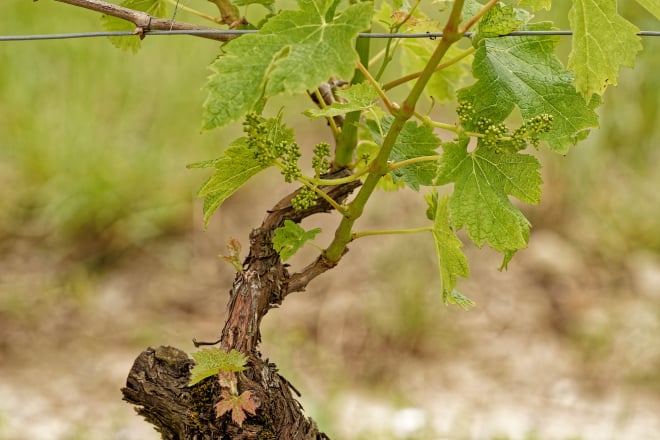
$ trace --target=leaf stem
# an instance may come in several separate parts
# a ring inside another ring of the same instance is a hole
[[[432,231],[432,227],[427,227],[414,228],[402,229],[380,230],[372,230],[352,233],[352,240],[368,236],[389,235],[393,235],[412,234]]]
[[[425,124],[438,128],[453,132],[457,134],[461,134],[473,137],[482,138],[486,136],[481,133],[463,130],[462,128],[456,125],[435,121],[428,117],[418,112],[415,112],[415,117]],[[501,139],[506,140],[511,140],[511,137],[501,137]]]
[[[222,19],[205,14],[197,10],[177,2],[176,0],[165,0],[172,5],[176,5],[177,9],[185,11],[197,16],[216,23],[222,23]]]
[[[333,186],[339,185],[352,182],[359,180],[362,176],[370,171],[369,165],[361,170],[357,172],[346,177],[334,179],[313,178],[305,176],[303,177],[314,185]]]
[[[325,117],[331,129],[334,138],[337,139],[341,131],[337,126],[333,117]],[[319,108],[323,109],[327,107],[326,103],[321,93],[318,88],[313,92],[319,107]]]
[[[417,163],[433,161],[438,161],[443,157],[440,155],[433,155],[431,156],[422,156],[416,157],[398,162],[389,164],[388,166],[390,170],[393,170]]]
[[[322,198],[326,201],[336,210],[343,215],[346,211],[346,209],[340,205],[326,193],[303,176],[301,176],[295,179],[304,185],[308,188],[313,190]]]
[[[368,71],[366,67],[360,62],[358,62],[357,66],[364,76],[370,83],[376,91],[390,113],[394,113],[394,106],[376,80]]]
[[[460,31],[461,35],[466,32],[493,7],[500,1],[498,0],[490,0],[479,12],[472,17]]]
[[[421,75],[422,71],[420,71],[399,78],[383,85],[382,88],[385,91],[389,90],[400,85],[417,78]],[[476,51],[475,47],[470,47],[472,48],[466,50],[458,56],[438,65],[434,72],[440,71],[458,62]]]

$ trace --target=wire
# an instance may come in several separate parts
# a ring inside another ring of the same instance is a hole
[[[0,41],[23,41],[68,39],[102,37],[115,36],[136,36],[136,32],[126,31],[119,31],[111,32],[88,32],[56,34],[28,35],[16,35],[0,36]],[[146,31],[145,29],[144,34],[157,36],[162,35],[219,35],[236,36],[246,34],[257,33],[259,30],[158,30]],[[412,33],[408,34],[400,33],[361,33],[357,36],[363,38],[386,39],[386,38],[395,39],[427,38],[432,39],[442,38],[443,34],[427,32],[428,33]],[[501,36],[569,36],[574,33],[569,30],[555,30],[551,31],[517,31]],[[644,37],[656,37],[660,36],[660,31],[641,31],[636,35]],[[469,32],[464,35],[466,37],[472,37],[475,33]]]

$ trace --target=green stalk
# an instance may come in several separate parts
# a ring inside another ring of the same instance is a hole
[[[414,113],[417,102],[435,70],[451,45],[460,39],[462,35],[457,29],[460,22],[464,0],[455,0],[450,16],[443,33],[444,35],[412,89],[400,108],[394,110],[394,120],[384,140],[378,155],[373,162],[371,170],[363,185],[353,201],[349,205],[335,233],[335,237],[324,253],[325,259],[332,264],[337,264],[346,250],[346,246],[353,238],[352,229],[355,222],[362,214],[366,204],[382,176],[389,172],[388,160],[395,143],[403,128],[405,123]]]
[[[438,155],[431,156],[422,156],[409,159],[394,163],[389,165],[389,169],[390,171],[407,166],[413,164],[424,162],[437,161],[441,160],[442,156]]]
[[[400,229],[382,230],[372,230],[368,231],[356,232],[352,234],[352,238],[355,239],[368,236],[391,235],[413,234],[417,233],[428,232],[432,231],[434,229],[431,227],[421,227],[419,228]]]

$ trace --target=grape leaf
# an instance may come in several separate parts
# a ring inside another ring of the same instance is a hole
[[[522,7],[530,7],[534,11],[542,9],[551,10],[552,0],[519,0],[518,5]]]
[[[242,271],[241,248],[242,248],[241,244],[238,240],[234,238],[230,238],[226,246],[228,253],[227,255],[221,255],[220,258],[224,261],[232,265],[236,271]]]
[[[565,155],[569,148],[588,134],[587,128],[598,126],[598,117],[594,110],[600,103],[600,99],[596,96],[587,104],[573,87],[573,74],[569,71],[565,70],[553,52],[558,40],[557,36],[514,36],[510,37],[487,38],[480,41],[473,63],[473,72],[478,81],[470,87],[458,90],[459,99],[469,101],[473,106],[477,117],[488,117],[496,123],[502,122],[513,110],[516,104],[520,110],[523,119],[527,120],[540,114],[546,113],[553,115],[553,125],[551,130],[539,136],[543,140],[555,151]],[[549,24],[544,23],[526,26],[527,30],[550,30]]]
[[[228,390],[222,390],[220,401],[215,406],[216,416],[220,417],[231,410],[232,421],[241,427],[246,418],[246,412],[255,415],[256,413],[256,408],[259,406],[252,397],[252,392],[249,390],[244,391],[240,396],[231,394]]]
[[[526,247],[529,238],[530,224],[521,212],[509,200],[508,195],[512,195],[522,201],[535,204],[540,201],[542,179],[539,171],[541,166],[535,157],[518,153],[499,153],[487,148],[478,148],[472,152],[467,151],[468,138],[463,138],[457,142],[443,143],[443,155],[436,184],[445,184],[454,182],[454,189],[449,201],[449,213],[452,225],[457,229],[466,226],[470,239],[480,247],[486,242],[493,248],[506,254]]]
[[[191,354],[196,363],[191,370],[191,377],[188,386],[194,385],[206,378],[216,375],[221,371],[228,372],[236,372],[245,370],[247,361],[247,357],[233,348],[229,353],[217,348],[209,348]]]
[[[336,94],[346,102],[341,102],[337,101],[322,109],[317,108],[305,110],[304,114],[311,118],[326,117],[331,117],[355,111],[361,111],[371,108],[378,96],[376,92],[368,82],[356,84],[345,90],[339,90]]]
[[[450,300],[455,290],[458,276],[466,277],[470,274],[466,257],[461,250],[463,244],[456,236],[451,228],[449,221],[448,196],[444,196],[438,199],[436,194],[436,197],[426,197],[429,204],[429,209],[433,211],[433,218],[434,222],[432,232],[435,246],[442,286],[443,300],[446,303],[453,303],[465,308],[466,302],[453,302]]]
[[[452,304],[460,307],[464,310],[467,310],[471,307],[475,307],[476,303],[456,290],[452,290],[451,292],[443,292],[443,300],[446,305]]]
[[[126,0],[119,4],[120,6],[131,9],[145,12],[152,16],[162,18],[167,16],[167,2],[164,0]],[[132,22],[108,15],[102,15],[101,18],[102,27],[106,30],[111,32],[118,31],[134,31],[136,27]],[[117,48],[135,53],[141,48],[141,40],[137,35],[134,37],[117,36],[115,37],[108,37],[112,44]]]
[[[660,20],[660,0],[637,0],[638,3],[646,9],[652,14],[659,20]]]
[[[618,14],[616,0],[574,0],[573,5],[569,12],[569,22],[574,33],[572,50],[569,57],[568,68],[575,73],[575,88],[588,100],[595,93],[601,95],[608,84],[616,85],[618,73],[620,66],[633,67],[636,54],[642,49],[641,39],[637,34],[640,30]]]
[[[514,9],[510,6],[504,5],[500,3],[496,5],[492,8],[483,16],[479,22],[479,27],[477,39],[482,38],[494,37],[507,34],[519,28],[523,21],[518,18]]]
[[[361,2],[349,6],[339,16],[334,17],[337,0],[298,0],[299,10],[282,12],[267,21],[257,34],[248,34],[232,40],[223,47],[223,53],[211,66],[212,73],[206,85],[208,96],[204,105],[205,110],[203,128],[208,129],[221,126],[253,110],[259,110],[267,98],[284,93],[306,92],[332,76],[340,78],[351,78],[358,55],[353,46],[358,33],[369,26],[373,2]]]
[[[197,195],[205,198],[203,210],[205,226],[209,223],[211,215],[220,207],[222,203],[253,176],[268,167],[256,159],[254,151],[247,146],[247,138],[242,137],[234,141],[220,158],[189,165],[188,168],[194,168],[211,167],[215,168],[215,172],[201,187]]]
[[[440,145],[440,140],[433,132],[432,126],[419,125],[413,121],[407,121],[397,139],[390,155],[389,159],[394,163],[409,159],[425,156],[437,156],[435,149]],[[417,191],[419,187],[432,185],[438,168],[436,161],[425,161],[394,169],[391,173],[395,183],[402,180],[411,188]],[[380,130],[387,134],[394,117],[386,116],[380,120],[380,129],[377,122],[372,120],[367,120],[367,126],[376,144],[382,145],[383,141]]]
[[[317,234],[321,232],[321,228],[317,228],[307,231],[306,231],[299,225],[290,220],[285,220],[284,225],[276,229],[272,241],[273,247],[280,255],[281,261],[286,261],[298,251],[307,241],[313,239]]]

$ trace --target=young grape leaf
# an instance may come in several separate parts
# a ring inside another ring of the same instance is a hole
[[[659,20],[660,20],[660,0],[637,0],[638,3],[646,9],[652,14]]]
[[[317,228],[307,231],[306,231],[299,225],[290,220],[285,220],[284,225],[276,229],[272,241],[273,247],[280,255],[281,261],[286,261],[298,251],[307,241],[313,239],[317,234],[321,232],[321,228]]]
[[[572,50],[569,57],[568,68],[575,73],[575,87],[588,101],[594,92],[601,96],[608,84],[616,85],[619,68],[622,66],[633,67],[636,55],[642,48],[641,39],[637,34],[640,30],[618,14],[616,0],[574,0],[572,7],[569,11],[569,22],[574,33]]]
[[[478,39],[498,36],[507,34],[519,28],[523,21],[519,19],[513,7],[498,3],[483,16],[479,22],[479,28],[477,38]]]
[[[378,97],[377,93],[369,83],[365,82],[356,84],[345,90],[339,90],[336,94],[346,102],[341,102],[337,101],[322,109],[317,108],[309,109],[304,112],[305,115],[312,118],[325,117],[331,117],[355,111],[361,111],[371,108]]]
[[[233,348],[229,353],[217,348],[209,348],[191,354],[196,363],[191,370],[191,376],[189,386],[195,385],[204,379],[218,374],[220,371],[229,372],[236,372],[245,370],[247,361],[247,357]]]
[[[131,9],[145,12],[152,16],[162,18],[168,16],[167,7],[167,2],[164,0],[126,0],[119,4],[120,6]],[[106,30],[111,32],[120,31],[135,31],[135,25],[129,21],[107,15],[101,15],[102,27]],[[141,46],[141,39],[136,35],[135,37],[117,36],[108,37],[112,44],[117,48],[137,53]]]
[[[471,307],[476,306],[476,303],[456,290],[453,290],[450,292],[443,291],[443,300],[446,305],[452,304],[456,305],[460,307],[464,310],[468,310],[470,306]]]
[[[452,229],[449,222],[448,195],[437,199],[437,192],[436,196],[426,197],[429,204],[429,209],[434,209],[433,216],[434,223],[432,231],[436,252],[441,280],[444,303],[452,303],[464,307],[464,303],[452,302],[448,300],[452,295],[455,290],[458,276],[466,277],[470,274],[466,257],[461,250],[463,243],[457,238]]]
[[[488,148],[478,148],[472,152],[467,151],[468,138],[463,138],[457,143],[452,142],[443,144],[443,154],[436,184],[445,184],[454,182],[454,189],[449,201],[449,213],[452,225],[459,229],[465,225],[470,239],[480,247],[486,242],[493,248],[508,255],[514,251],[526,247],[529,237],[530,224],[521,212],[509,200],[508,195],[512,195],[522,201],[535,204],[540,201],[542,179],[539,171],[541,166],[535,157],[518,153],[498,153]]]
[[[240,138],[235,140],[220,158],[189,165],[188,168],[214,167],[215,171],[198,191],[197,196],[205,198],[203,210],[205,226],[209,223],[211,215],[220,207],[222,203],[253,176],[268,167],[260,162],[255,156],[255,152],[247,146],[247,138]]]
[[[369,26],[373,2],[361,2],[349,6],[338,16],[334,18],[337,0],[298,0],[299,10],[282,12],[267,21],[257,34],[248,34],[232,40],[223,47],[223,54],[210,66],[213,72],[206,85],[208,96],[204,105],[205,110],[203,128],[208,129],[221,126],[253,110],[258,110],[267,98],[284,93],[295,93],[313,89],[330,77],[348,78],[352,76],[358,54],[353,47],[358,33]]]
[[[559,39],[554,36],[514,37],[484,38],[479,44],[473,63],[473,72],[478,81],[470,87],[458,90],[459,99],[469,101],[475,109],[476,118],[485,117],[492,119],[496,123],[502,122],[513,110],[516,104],[525,120],[544,113],[553,115],[552,129],[540,136],[555,151],[564,154],[576,143],[588,134],[588,128],[598,126],[598,117],[594,110],[600,103],[600,99],[596,96],[587,104],[573,87],[573,74],[569,71],[565,70],[554,54],[554,49]],[[525,26],[529,30],[550,30],[549,24],[544,23]]]
[[[535,11],[542,9],[551,10],[552,0],[519,0],[518,5],[522,7],[528,7]]]
[[[390,155],[390,160],[395,164],[404,160],[427,156],[437,156],[436,148],[440,145],[441,141],[433,132],[432,126],[418,125],[415,121],[407,121],[397,139]],[[411,188],[417,191],[420,186],[431,186],[436,175],[438,166],[436,161],[424,161],[397,168],[391,172],[395,182],[402,181]],[[380,129],[387,133],[393,121],[393,117],[387,116],[380,120],[380,128],[377,122],[372,120],[367,120],[367,126],[376,144],[382,145],[383,140]]]
[[[240,396],[231,394],[228,390],[222,390],[220,401],[215,405],[216,417],[220,417],[231,410],[232,421],[241,427],[246,418],[246,412],[252,415],[256,415],[256,410],[259,405],[252,397],[252,392],[248,390],[244,391]]]
[[[227,255],[221,255],[220,258],[224,261],[232,265],[236,271],[242,271],[241,248],[242,248],[241,244],[238,240],[234,238],[230,238],[226,246],[228,253]]]

